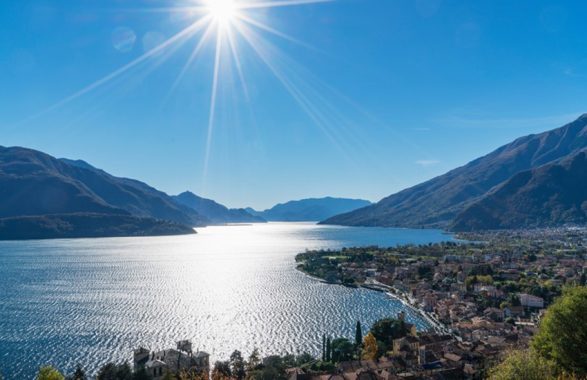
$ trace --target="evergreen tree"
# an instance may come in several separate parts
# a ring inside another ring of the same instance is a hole
[[[258,349],[255,348],[248,358],[247,367],[247,371],[251,371],[255,370],[260,366],[261,362],[261,361]]]
[[[102,367],[99,371],[97,376],[97,380],[132,380],[133,376],[132,371],[130,367],[127,363],[119,365],[112,363],[108,363]]]
[[[217,361],[214,366],[214,368],[212,372],[212,380],[226,380],[230,379],[232,375],[230,367],[230,363],[227,361]]]
[[[325,361],[331,361],[331,341],[330,337],[327,338],[326,347],[326,356]]]
[[[337,363],[352,360],[355,349],[355,345],[351,341],[346,338],[337,338],[332,341],[331,346],[331,358],[332,362]]]
[[[243,358],[241,352],[236,350],[230,355],[230,366],[232,375],[235,379],[239,380],[243,380],[246,375],[245,367],[245,363]]]
[[[322,341],[322,361],[326,361],[326,336],[324,333]]]
[[[360,321],[357,321],[356,325],[355,336],[355,348],[358,349],[362,344],[363,337],[362,332],[361,324]]]

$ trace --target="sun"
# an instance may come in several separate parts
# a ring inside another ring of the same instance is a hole
[[[238,10],[238,6],[236,0],[208,0],[206,3],[206,8],[210,16],[218,23],[227,25],[231,23],[237,16]]]

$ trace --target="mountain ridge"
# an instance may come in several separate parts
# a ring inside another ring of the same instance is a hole
[[[189,191],[186,191],[182,193],[171,197],[177,203],[190,208],[194,210],[214,223],[264,223],[267,221],[262,218],[251,214],[244,209],[230,209],[223,205],[213,200],[200,197]]]
[[[474,203],[457,216],[451,226],[451,230],[460,232],[465,231],[511,229],[521,226],[525,228],[541,228],[555,226],[570,226],[583,225],[587,223],[587,150],[583,150],[564,159],[519,173],[495,188],[478,201]]]
[[[467,164],[424,182],[386,197],[374,205],[326,219],[322,224],[333,224],[359,226],[408,227],[417,228],[449,228],[454,219],[468,207],[480,199],[492,189],[518,173],[560,160],[587,147],[587,114],[583,114],[578,119],[561,127],[541,133],[521,137]]]
[[[8,218],[12,226],[17,225],[16,221],[20,218],[25,218],[28,228],[44,231],[41,225],[51,216],[52,220],[57,220],[65,215],[94,215],[93,220],[99,220],[110,223],[118,223],[118,230],[112,226],[101,226],[103,231],[111,231],[117,235],[124,234],[137,235],[142,233],[137,229],[142,226],[149,229],[153,234],[180,233],[193,233],[192,226],[202,226],[207,220],[191,209],[176,205],[169,196],[139,181],[115,177],[82,161],[60,160],[40,151],[21,147],[0,147],[0,218]],[[68,217],[70,229],[53,229],[56,233],[55,237],[62,237],[77,234],[70,231],[85,227],[81,217]],[[4,238],[10,237],[4,233]],[[103,216],[97,219],[98,214]],[[174,227],[168,228],[171,223]]]

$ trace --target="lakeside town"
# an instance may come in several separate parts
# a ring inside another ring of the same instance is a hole
[[[345,248],[335,251],[330,250],[308,251],[297,256],[298,269],[325,282],[349,286],[360,286],[387,292],[421,313],[433,327],[430,332],[405,336],[393,341],[393,352],[382,353],[383,361],[391,364],[356,363],[356,370],[378,369],[382,379],[396,378],[383,373],[389,369],[401,378],[425,378],[439,375],[462,378],[483,378],[488,369],[498,361],[501,354],[509,350],[528,347],[548,306],[561,294],[565,286],[574,285],[586,286],[587,262],[587,231],[583,229],[562,229],[507,231],[459,235],[462,241],[417,246],[413,245],[389,248],[370,247],[362,248]]]

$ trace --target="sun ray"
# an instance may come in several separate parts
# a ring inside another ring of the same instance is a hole
[[[228,42],[236,68],[243,90],[246,99],[249,100],[249,95],[247,85],[245,80],[241,62],[240,57],[237,51],[236,43],[234,37],[232,29],[227,32],[227,38]]]
[[[176,79],[172,85],[169,93],[171,94],[177,87],[183,79],[187,71],[192,65],[194,61],[207,42],[214,29],[214,25],[210,22],[204,33],[193,50],[188,59],[182,68]]]
[[[256,39],[256,34],[246,26],[242,26],[236,30],[238,30],[249,45],[257,54],[264,63],[271,71],[275,77],[279,80],[287,91],[309,117],[323,132],[326,136],[340,151],[344,153],[344,151],[333,133],[329,129],[323,116],[317,111],[313,105],[296,85],[283,74],[271,60],[266,52],[261,47],[262,44],[259,38]]]
[[[266,31],[277,36],[294,43],[303,46],[312,50],[319,50],[314,47],[310,45],[292,37],[274,28],[270,27],[270,26],[245,15],[246,14],[238,14],[236,17],[241,20],[246,22],[258,28]]]
[[[148,51],[139,57],[118,69],[64,99],[46,109],[45,112],[54,110],[90,92],[114,79],[118,77],[132,68],[146,61],[179,41],[196,33],[209,21],[207,18],[203,18],[187,27],[156,47]]]
[[[216,46],[213,77],[210,104],[209,118],[206,138],[206,142],[204,162],[204,181],[207,177],[212,141],[212,138],[216,113],[216,105],[218,86],[218,82],[221,59],[222,35],[218,32],[216,40]]]
[[[241,9],[269,8],[284,7],[294,6],[315,4],[320,3],[327,3],[337,1],[335,0],[278,0],[274,1],[265,1],[248,3],[244,4],[239,7]]]

